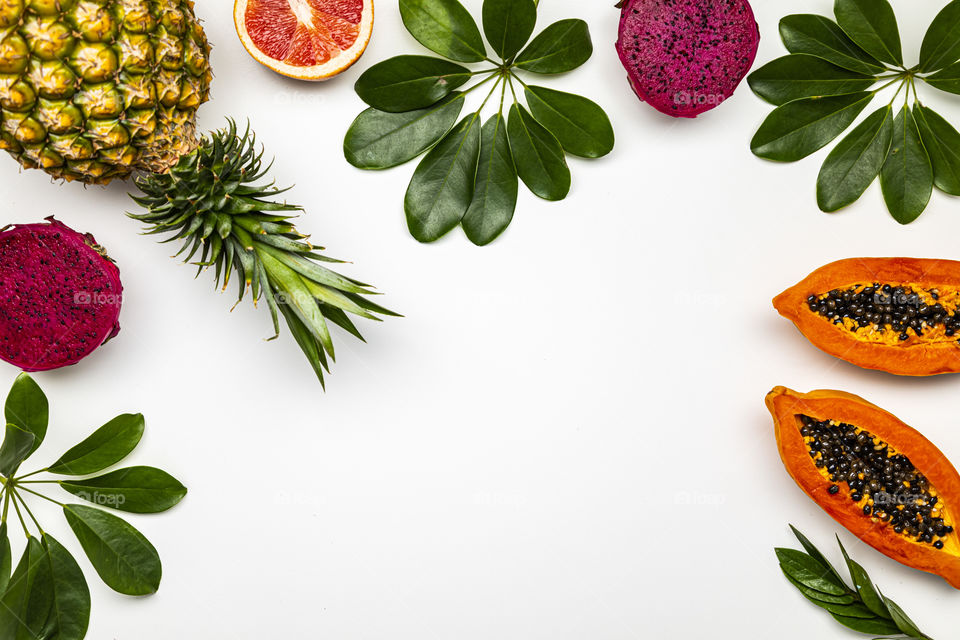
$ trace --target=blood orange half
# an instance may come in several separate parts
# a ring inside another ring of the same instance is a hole
[[[373,22],[373,0],[235,0],[234,13],[235,26],[242,42],[249,54],[260,63],[283,75],[304,80],[323,80],[343,72],[362,55],[370,39]]]

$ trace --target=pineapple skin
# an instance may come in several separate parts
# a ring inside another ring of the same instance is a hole
[[[56,178],[100,185],[135,172],[165,173],[184,155],[196,149],[199,141],[195,126],[196,111],[208,97],[212,75],[209,59],[210,46],[189,0],[0,0],[0,147],[11,153],[25,168],[40,168]]]

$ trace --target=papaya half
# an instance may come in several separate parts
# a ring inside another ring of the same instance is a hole
[[[960,590],[960,535],[954,528],[960,509],[960,475],[940,450],[922,435],[888,412],[857,396],[840,391],[824,390],[801,393],[777,386],[766,397],[766,404],[773,417],[779,453],[787,471],[805,493],[838,522],[859,538],[884,554],[908,566],[940,576]]]
[[[823,351],[861,367],[908,376],[925,376],[960,372],[960,262],[948,260],[905,258],[849,258],[825,265],[776,297],[772,302],[779,313],[793,322],[807,339]]]

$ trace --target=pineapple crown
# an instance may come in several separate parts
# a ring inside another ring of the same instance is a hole
[[[371,286],[342,275],[320,264],[344,262],[321,254],[323,247],[315,247],[290,222],[303,208],[271,199],[288,190],[275,187],[273,182],[259,185],[271,168],[262,164],[263,150],[258,148],[249,124],[241,135],[234,121],[229,119],[227,127],[207,134],[196,150],[183,156],[168,172],[138,176],[134,181],[144,195],[131,197],[147,211],[127,214],[146,225],[145,234],[170,234],[162,242],[182,241],[178,255],[198,267],[197,275],[214,266],[216,285],[226,289],[233,271],[238,279],[238,304],[249,289],[255,305],[263,297],[267,302],[275,332],[271,340],[279,336],[279,315],[283,316],[293,336],[308,359],[323,386],[329,360],[336,360],[329,326],[332,322],[363,341],[349,314],[380,321],[379,315],[399,316],[364,297],[377,294]]]

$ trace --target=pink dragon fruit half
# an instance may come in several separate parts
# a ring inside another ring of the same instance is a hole
[[[640,99],[663,113],[676,117],[694,117],[719,105],[731,95],[753,65],[761,36],[751,7],[747,0],[625,0],[621,4],[622,9],[617,50],[632,87]]]
[[[122,291],[118,268],[90,234],[81,234],[50,217],[46,223],[12,225],[0,230],[0,358],[27,371],[49,370],[76,363],[118,333]]]

